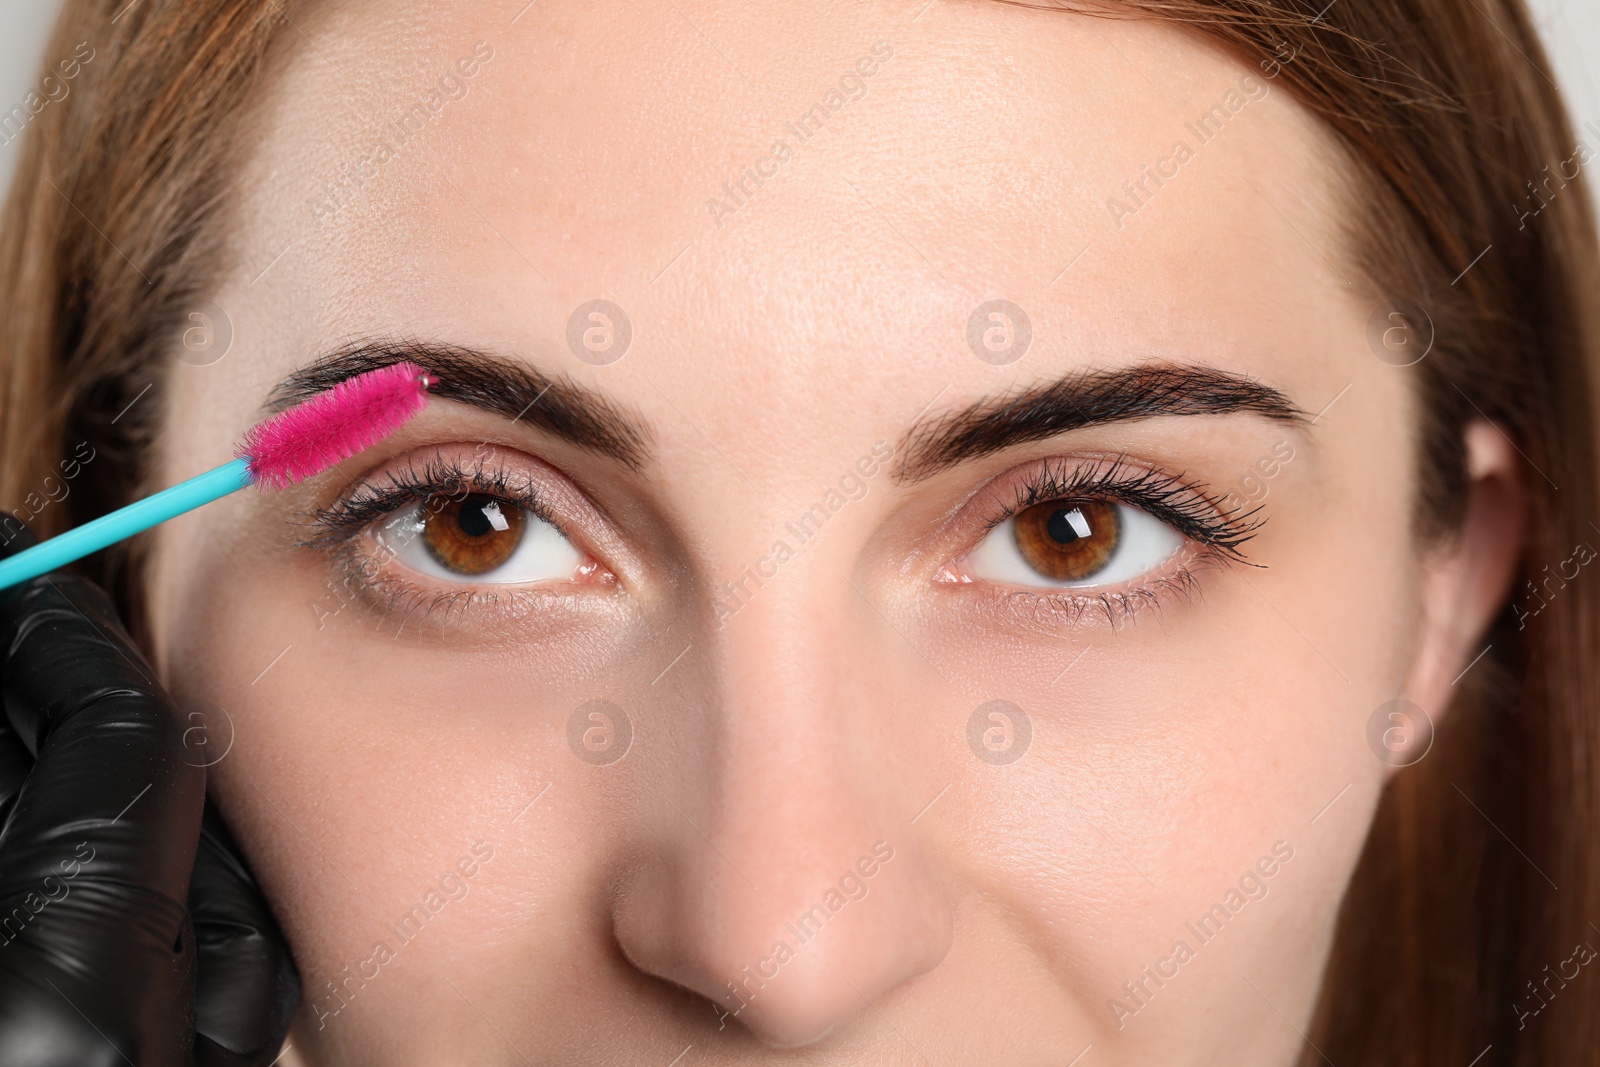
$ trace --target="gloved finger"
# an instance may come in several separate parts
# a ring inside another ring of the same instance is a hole
[[[49,983],[132,1062],[176,1062],[187,1053],[194,959],[184,908],[203,802],[204,770],[183,760],[182,729],[168,697],[130,640],[103,591],[81,579],[56,573],[0,592],[0,697],[8,723],[36,760],[16,799],[0,841],[0,929],[11,963]],[[12,1004],[0,1000],[0,1033],[22,1033],[27,1027]]]
[[[123,1067],[139,1054],[130,1048],[127,1055],[56,988],[53,981],[41,980],[19,964],[0,969],[0,1061],[11,1067]],[[173,1062],[136,1059],[132,1062]]]
[[[267,1067],[277,1056],[300,996],[300,980],[288,948],[267,904],[219,814],[209,805],[205,812],[189,898],[198,956],[194,1061],[200,1067]]]
[[[32,765],[33,761],[26,748],[5,719],[0,717],[0,827],[3,827],[24,780]],[[1,837],[4,829],[0,829]]]
[[[15,799],[33,762],[31,755],[12,729],[8,720],[0,715],[0,836]],[[37,537],[24,525],[16,530],[6,530],[12,534],[11,539],[0,546],[0,558],[23,550],[37,543]]]

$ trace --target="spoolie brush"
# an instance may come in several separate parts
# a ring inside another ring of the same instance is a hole
[[[45,573],[195,508],[253,484],[281,490],[320,473],[389,437],[428,403],[428,387],[437,380],[416,364],[401,362],[353,377],[250,429],[231,462],[110,513],[0,561],[0,590]]]

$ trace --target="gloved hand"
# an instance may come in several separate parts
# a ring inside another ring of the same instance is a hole
[[[265,901],[215,812],[204,811],[205,769],[184,747],[184,721],[121,625],[106,594],[87,580],[57,573],[0,591],[0,968],[0,1064],[4,1067],[147,1067],[268,1065],[277,1055],[300,991],[297,972]],[[34,542],[25,530],[0,552],[0,559]]]

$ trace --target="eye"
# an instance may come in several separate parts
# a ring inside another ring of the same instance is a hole
[[[1110,500],[1065,498],[1042,502],[1021,510],[993,528],[966,557],[966,568],[973,578],[1009,585],[1064,587],[1110,586],[1136,579],[1171,558],[1184,545],[1184,537],[1166,523],[1137,508]]]
[[[486,494],[435,495],[411,504],[380,525],[376,540],[400,562],[428,576],[453,581],[465,579],[496,584],[578,579],[590,565],[585,556],[555,527],[514,502]]]

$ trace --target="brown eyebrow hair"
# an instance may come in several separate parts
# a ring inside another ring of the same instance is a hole
[[[903,458],[895,474],[897,483],[914,482],[961,463],[1018,445],[1045,439],[1088,426],[1164,416],[1251,413],[1279,421],[1301,423],[1307,416],[1281,391],[1249,377],[1212,368],[1150,363],[1122,369],[1080,372],[1006,395],[986,397],[962,408],[919,421],[904,434],[899,451]]]
[[[355,342],[295,370],[272,390],[265,405],[269,414],[279,412],[356,375],[404,361],[414,362],[440,378],[430,389],[435,396],[463,403],[533,425],[586,450],[614,459],[632,470],[640,470],[650,460],[653,437],[648,424],[599,392],[564,379],[550,376],[522,362],[465,347],[410,339],[370,339]]]

